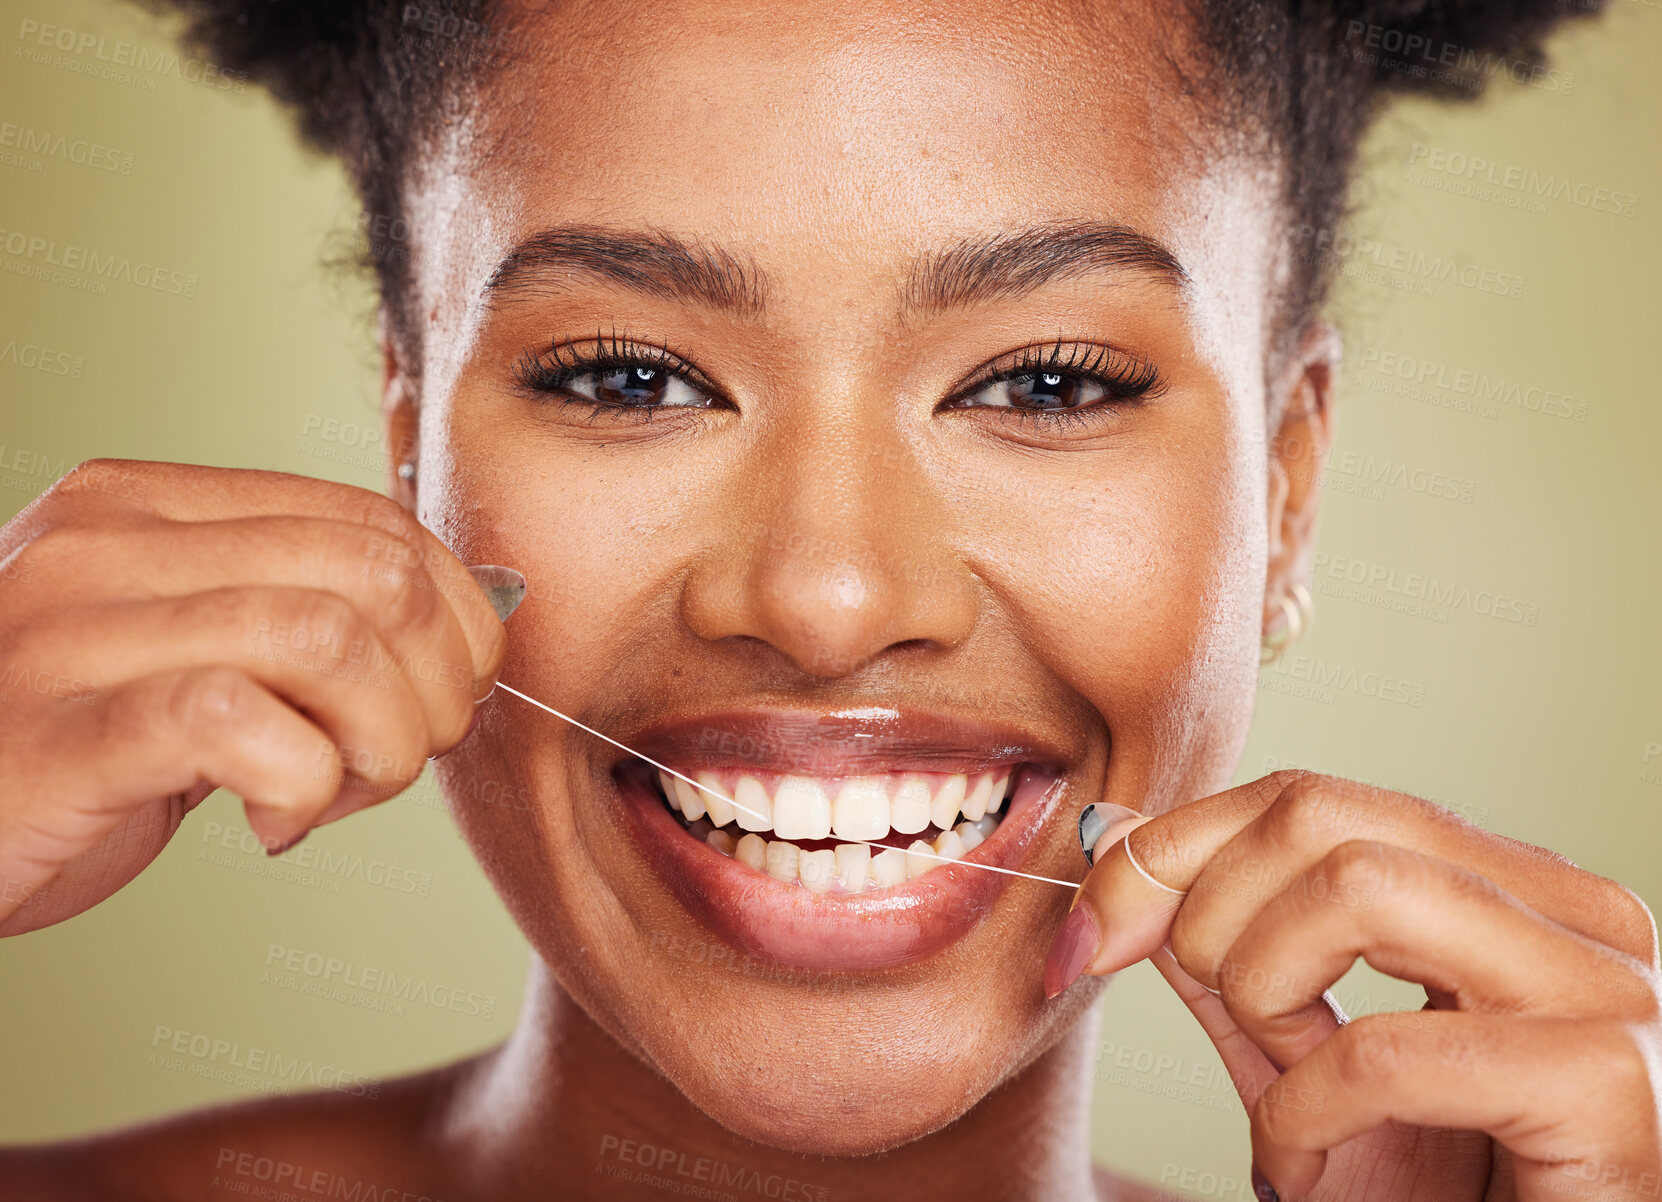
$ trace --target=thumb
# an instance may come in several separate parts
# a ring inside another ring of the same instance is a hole
[[[1127,849],[1127,835],[1154,820],[1124,806],[1100,802],[1086,807],[1079,819],[1080,843],[1091,869],[1075,894],[1069,913],[1053,941],[1045,969],[1045,997],[1053,998],[1085,972],[1103,976],[1146,957],[1165,942],[1186,893],[1153,877]]]
[[[1143,959],[1168,942],[1172,925],[1189,889],[1218,851],[1271,803],[1282,787],[1273,777],[1263,779],[1149,818],[1122,807],[1100,803],[1086,808],[1080,819],[1081,842],[1092,865],[1053,944],[1046,972],[1046,996],[1053,997],[1084,972],[1104,976]]]

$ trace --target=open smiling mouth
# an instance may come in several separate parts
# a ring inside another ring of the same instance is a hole
[[[790,967],[855,972],[899,966],[942,951],[977,928],[1009,890],[1042,890],[1048,908],[1063,881],[1047,873],[1037,885],[1019,878],[1044,869],[1072,796],[1069,750],[1032,734],[965,717],[873,708],[826,713],[760,709],[707,712],[628,732],[621,746],[634,751],[610,765],[611,790],[639,860],[690,916],[723,943]],[[704,787],[678,780],[653,764],[681,773]]]
[[[722,853],[781,882],[794,883],[815,893],[858,893],[902,884],[961,858],[983,843],[1000,825],[1002,812],[1019,782],[1024,765],[1014,764],[974,773],[892,773],[843,778],[717,771],[690,773],[702,789],[660,771],[654,774],[659,793],[686,831]]]

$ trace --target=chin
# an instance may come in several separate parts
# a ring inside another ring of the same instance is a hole
[[[709,1059],[672,1068],[671,1080],[696,1108],[735,1134],[764,1146],[810,1155],[833,1157],[862,1157],[887,1152],[934,1133],[962,1118],[1019,1063],[1005,1048],[1003,1061],[991,1063],[980,1052],[972,1059],[962,1047],[934,1046],[925,1057],[899,1043],[891,1047],[864,1046],[855,1054],[828,1053],[792,1061],[773,1058],[733,1057],[724,1049],[708,1049]]]

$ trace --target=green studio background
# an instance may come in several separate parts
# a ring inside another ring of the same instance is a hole
[[[1479,106],[1402,105],[1371,137],[1350,239],[1333,243],[1344,272],[1334,307],[1345,328],[1348,359],[1308,638],[1262,678],[1259,712],[1239,779],[1294,763],[1431,796],[1488,828],[1554,849],[1661,902],[1662,698],[1656,600],[1662,580],[1662,413],[1654,364],[1662,273],[1662,176],[1655,121],[1662,108],[1662,4],[1615,0],[1602,21],[1565,31],[1549,75],[1532,85],[1497,85]],[[167,26],[104,0],[0,0],[0,519],[9,518],[76,462],[104,455],[280,469],[378,488],[383,478],[369,292],[363,281],[330,266],[363,237],[341,171],[300,154],[277,109],[254,89],[227,88],[172,50]],[[395,801],[312,836],[315,861],[272,864],[246,840],[238,802],[219,793],[194,814],[156,865],[111,901],[66,924],[0,944],[0,1140],[39,1141],[313,1081],[382,1079],[472,1053],[503,1037],[514,1021],[528,952],[455,831],[430,780]],[[1246,1123],[1219,1062],[1194,1022],[1146,963],[1126,972],[1108,993],[1097,1068],[1096,1149],[1103,1161],[1195,1197],[1248,1198]],[[49,268],[35,237],[179,274],[179,292]],[[1337,990],[1354,1011],[1412,1004],[1415,991],[1358,969]],[[168,1031],[238,1046],[240,1054],[167,1052]],[[343,986],[331,960],[396,982],[389,991]],[[39,45],[43,24],[74,32],[68,51]],[[105,76],[121,41],[137,62]]]

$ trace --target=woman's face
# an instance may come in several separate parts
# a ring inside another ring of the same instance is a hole
[[[1013,793],[968,859],[1060,879],[1082,876],[1076,817],[1093,800],[1156,812],[1224,786],[1251,717],[1272,511],[1264,381],[1275,209],[1262,171],[1206,153],[1206,120],[1168,65],[1188,35],[1150,7],[1086,12],[998,3],[688,3],[646,11],[599,3],[526,19],[514,64],[490,76],[467,124],[454,127],[412,202],[424,341],[418,510],[464,559],[521,568],[530,593],[510,623],[505,682],[769,815],[761,871],[706,842],[620,750],[499,691],[443,773],[464,832],[535,948],[592,1018],[721,1124],[774,1146],[847,1154],[892,1146],[946,1125],[1053,1043],[1090,1001],[1086,988],[1044,1003],[1041,964],[1069,891],[975,868],[833,849],[852,835],[901,847],[939,833],[941,806],[966,822],[1001,777]]]

